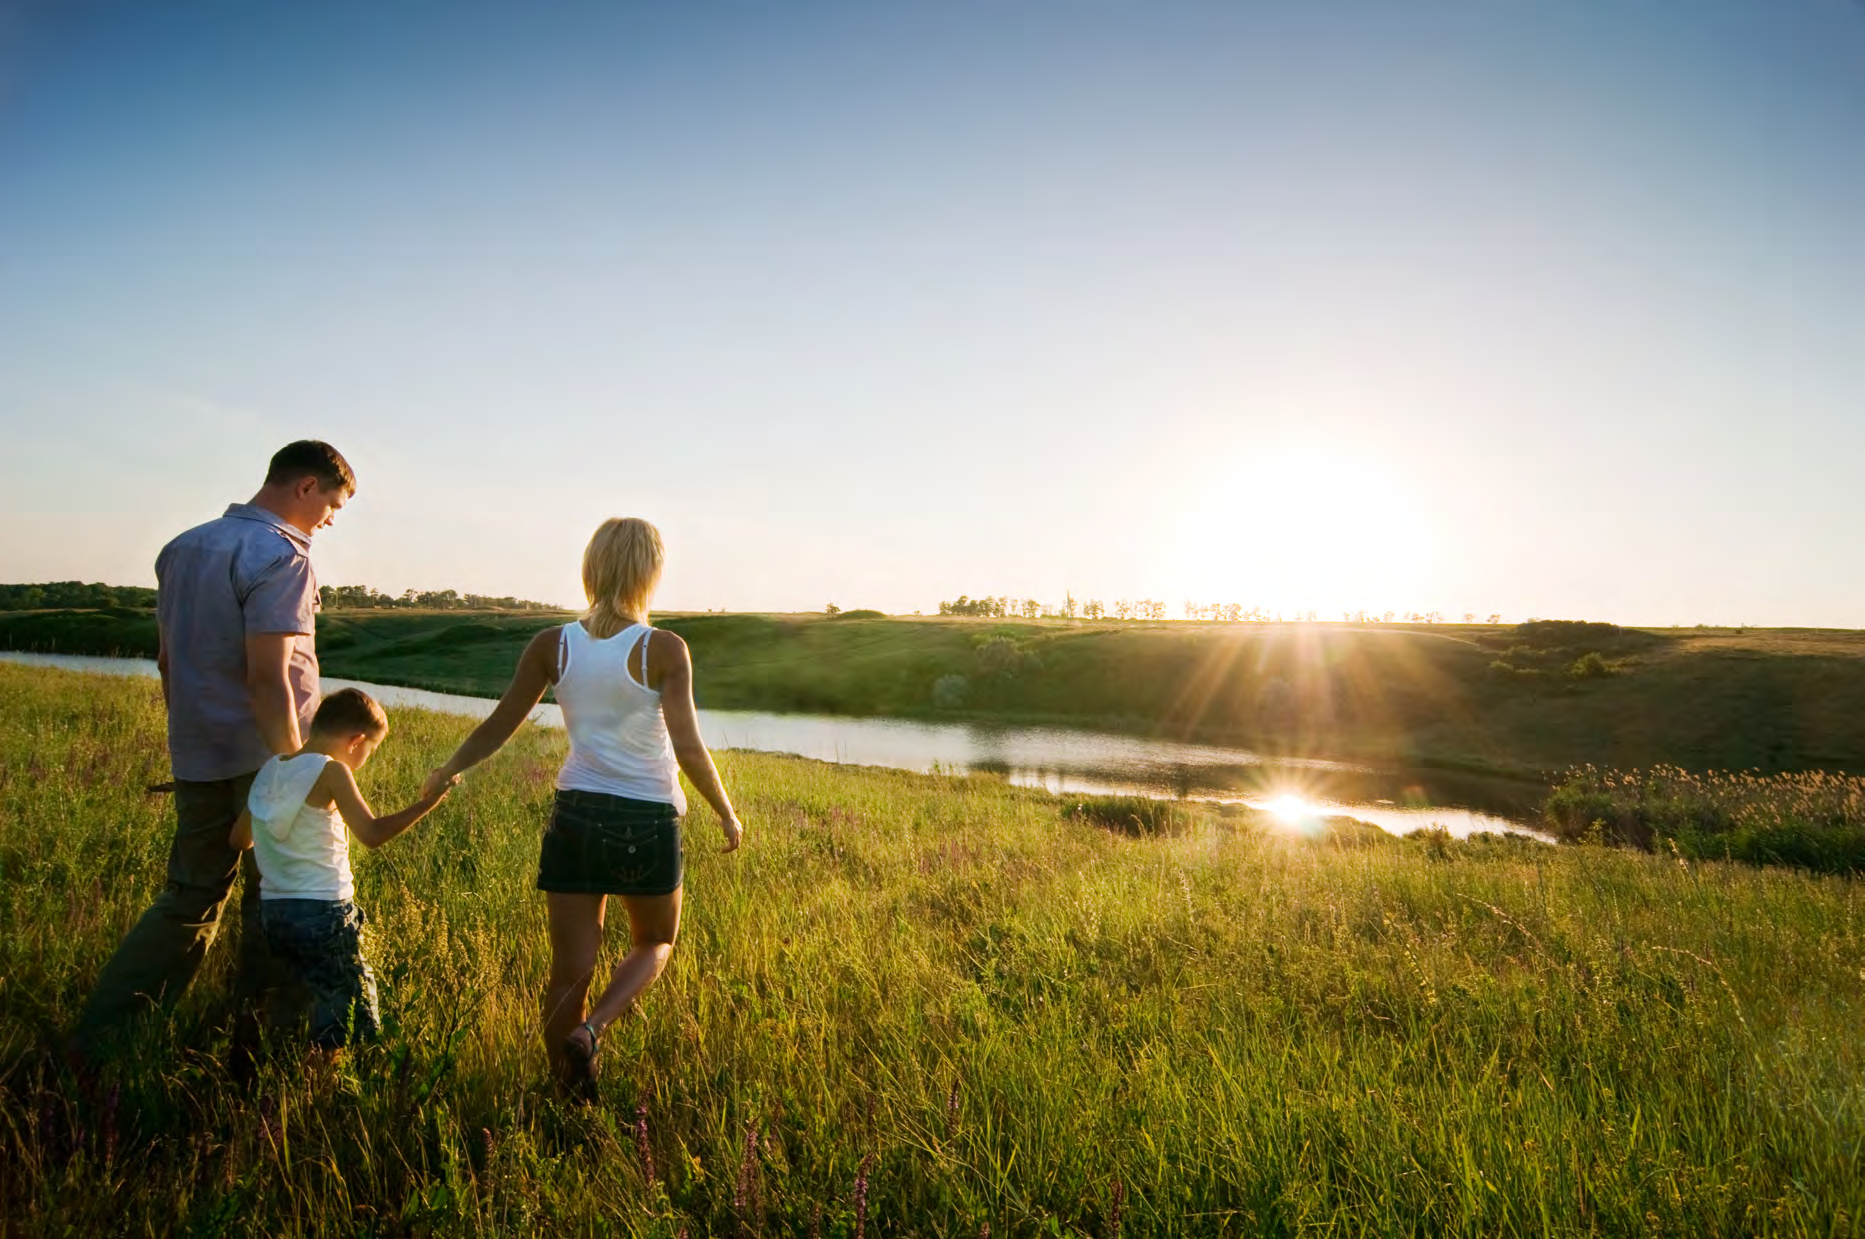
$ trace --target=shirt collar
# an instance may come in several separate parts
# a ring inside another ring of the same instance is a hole
[[[311,537],[268,509],[249,503],[233,503],[227,508],[223,516],[227,518],[242,519],[270,525],[296,544],[309,551]]]

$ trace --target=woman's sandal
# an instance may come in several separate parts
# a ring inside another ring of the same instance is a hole
[[[599,1048],[599,1034],[593,1026],[586,1021],[581,1023],[563,1043],[562,1052],[567,1068],[566,1083],[583,1101],[593,1101],[596,1094],[597,1079],[596,1060]],[[586,1049],[573,1034],[579,1030],[587,1034],[589,1039]]]

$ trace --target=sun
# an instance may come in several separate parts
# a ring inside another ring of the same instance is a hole
[[[1186,511],[1178,548],[1179,576],[1207,602],[1238,602],[1247,607],[1263,607],[1290,617],[1313,610],[1326,619],[1357,609],[1400,609],[1416,605],[1427,587],[1420,578],[1432,556],[1434,542],[1421,516],[1419,492],[1394,467],[1383,469],[1345,455],[1310,451],[1269,455],[1235,465]]]

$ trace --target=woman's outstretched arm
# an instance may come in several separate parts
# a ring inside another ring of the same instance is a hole
[[[466,739],[444,765],[430,774],[422,789],[424,798],[452,782],[467,770],[493,755],[516,731],[537,705],[551,682],[558,655],[561,630],[553,626],[537,633],[521,655],[511,683],[492,712]]]
[[[657,629],[650,640],[651,654],[660,671],[661,705],[677,763],[698,792],[707,800],[719,817],[727,853],[739,847],[743,830],[702,739],[692,692],[693,677],[691,659],[686,643],[676,634]]]

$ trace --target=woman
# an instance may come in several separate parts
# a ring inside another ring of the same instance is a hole
[[[718,814],[727,853],[738,847],[743,831],[699,732],[689,653],[681,637],[648,625],[648,603],[663,569],[664,549],[658,530],[644,520],[612,518],[596,530],[583,555],[582,576],[589,609],[576,621],[538,633],[523,652],[511,683],[493,712],[429,780],[451,779],[494,754],[528,717],[548,686],[554,686],[569,733],[570,753],[557,778],[554,809],[542,846],[537,887],[546,892],[553,963],[543,1006],[544,1035],[554,1070],[585,1098],[593,1096],[598,1048],[604,1029],[626,1012],[667,967],[679,925],[683,866],[680,826],[686,803],[677,772],[682,771]],[[621,897],[628,913],[632,943],[592,1007],[585,1011],[610,894]]]

